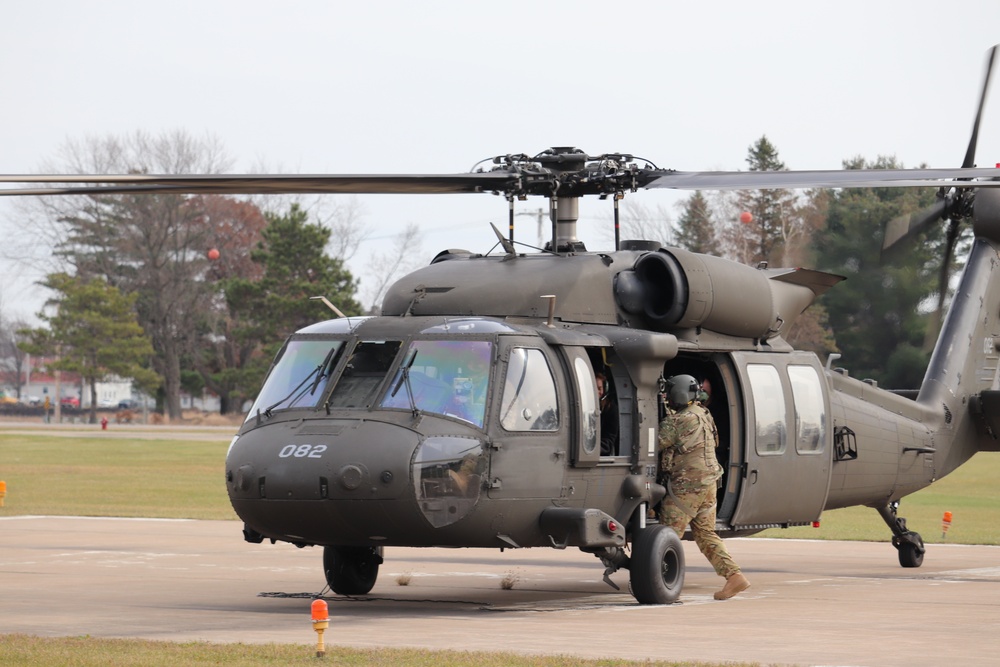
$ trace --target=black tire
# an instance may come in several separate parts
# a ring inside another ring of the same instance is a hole
[[[677,601],[684,583],[684,554],[681,541],[677,535],[671,528],[661,525],[653,525],[640,530],[634,538],[629,568],[631,592],[640,604],[671,604]]]
[[[900,565],[905,568],[912,568],[921,567],[925,551],[922,540],[916,533],[907,533],[914,538],[912,541],[901,541],[898,547],[898,556]]]
[[[370,592],[376,582],[379,566],[383,561],[381,548],[361,547],[344,547],[328,546],[324,548],[323,563],[327,583],[337,595],[364,595]]]

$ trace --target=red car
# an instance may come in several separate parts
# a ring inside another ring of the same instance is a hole
[[[80,404],[79,398],[72,396],[66,396],[61,399],[61,405],[64,407],[79,408]]]

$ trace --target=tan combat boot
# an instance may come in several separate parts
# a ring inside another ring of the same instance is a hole
[[[749,588],[751,583],[748,580],[740,571],[731,575],[727,578],[725,586],[714,594],[714,599],[719,600],[726,600]]]

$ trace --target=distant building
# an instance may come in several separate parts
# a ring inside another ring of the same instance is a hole
[[[97,408],[108,408],[117,407],[122,401],[131,399],[133,395],[132,382],[114,376],[106,381],[95,383]],[[90,408],[90,394],[89,387],[85,387],[81,399],[81,407]]]
[[[53,402],[56,398],[56,382],[52,375],[42,373],[32,374],[32,379],[22,389],[21,395],[24,400],[35,402],[47,395]],[[59,398],[70,397],[79,397],[79,377],[65,377],[69,374],[63,374],[59,382]]]
[[[44,369],[51,359],[47,358],[38,358],[26,355],[24,367],[20,375],[7,367],[0,371],[0,387],[9,396],[20,396],[21,403],[41,404],[46,396],[55,403],[58,384],[58,400],[76,398],[81,408],[90,406],[90,394],[89,387],[85,387],[79,374],[63,371],[59,373],[58,383],[55,374]],[[115,377],[96,384],[98,407],[115,407],[121,401],[132,397],[131,381]]]

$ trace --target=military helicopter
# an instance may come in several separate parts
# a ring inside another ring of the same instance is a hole
[[[886,521],[902,567],[919,567],[926,548],[897,512],[900,499],[946,475],[979,451],[1000,451],[1000,168],[975,168],[973,155],[996,46],[993,47],[967,156],[959,169],[744,172],[677,172],[621,152],[591,156],[573,147],[499,156],[467,174],[276,176],[156,175],[2,176],[0,182],[24,184],[2,195],[144,193],[494,193],[507,198],[509,235],[492,228],[502,253],[443,250],[427,265],[393,284],[377,317],[336,317],[301,329],[287,339],[226,455],[225,484],[247,541],[322,546],[325,580],[337,595],[365,595],[374,587],[386,547],[576,548],[601,559],[605,578],[627,568],[631,592],[640,603],[667,604],[677,600],[684,582],[684,556],[679,536],[649,517],[667,491],[657,478],[657,426],[663,414],[663,379],[687,373],[712,385],[711,406],[720,434],[719,458],[725,469],[719,496],[717,527],[722,536],[745,536],[767,528],[811,524],[826,510],[856,505],[872,506]],[[807,269],[753,267],[644,240],[620,240],[617,204],[626,193],[658,188],[698,189],[909,187],[941,185],[940,201],[931,211],[895,224],[886,239],[902,238],[940,220],[972,219],[975,241],[919,392],[891,392],[855,378],[812,353],[795,350],[782,338],[797,317],[842,277]],[[589,251],[577,237],[579,200],[588,195],[611,201],[617,227],[613,251]],[[529,253],[514,240],[515,202],[534,196],[548,198],[552,235],[545,248]],[[606,375],[619,430],[602,434],[596,376]]]

